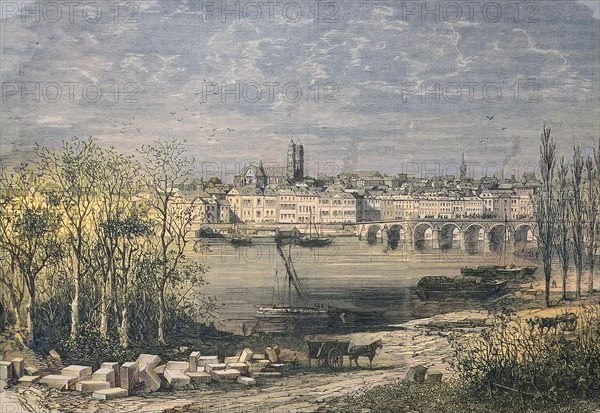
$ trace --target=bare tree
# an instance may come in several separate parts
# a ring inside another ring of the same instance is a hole
[[[150,192],[151,217],[157,222],[157,243],[158,269],[155,273],[154,279],[158,296],[157,330],[158,342],[162,344],[166,344],[164,336],[165,312],[165,298],[168,285],[178,280],[181,275],[181,266],[185,260],[185,251],[190,239],[191,224],[196,217],[195,199],[187,201],[179,197],[178,185],[183,187],[192,176],[192,169],[193,159],[185,156],[182,141],[157,141],[153,146],[144,146],[140,151],[143,161],[146,183],[146,189]]]
[[[570,193],[569,189],[570,185],[568,176],[569,168],[565,163],[564,156],[562,156],[559,166],[558,173],[558,188],[559,192],[558,197],[557,214],[558,246],[557,251],[562,271],[562,299],[567,300],[567,283],[570,254],[571,253],[569,232],[571,216],[570,209]]]
[[[594,158],[588,156],[585,162],[586,176],[587,180],[586,184],[585,211],[585,230],[587,243],[586,248],[589,274],[588,281],[588,292],[591,294],[594,290],[594,280],[595,258],[597,243],[597,220],[598,208],[597,204],[598,200],[595,195],[596,180],[600,180],[600,175],[595,165]]]
[[[94,255],[96,263],[99,269],[100,295],[100,336],[104,338],[108,337],[108,327],[110,315],[116,321],[119,316],[118,306],[120,298],[117,283],[119,269],[123,268],[119,261],[122,257],[117,252],[123,252],[122,242],[127,242],[127,237],[134,235],[138,229],[136,228],[137,220],[135,204],[140,191],[139,166],[132,157],[125,156],[117,152],[112,147],[104,151],[104,155],[98,167],[98,181],[97,190],[99,206],[93,216],[95,224],[97,244]],[[118,320],[114,326],[120,326]]]
[[[538,231],[538,247],[543,262],[545,282],[545,291],[544,298],[546,307],[550,307],[550,284],[552,273],[552,263],[554,248],[556,210],[557,210],[553,192],[555,162],[555,144],[551,136],[551,129],[544,124],[541,136],[540,155],[539,165],[541,170],[541,187],[535,205],[535,215]]]
[[[37,280],[42,271],[52,264],[59,258],[61,249],[58,239],[58,235],[60,224],[60,218],[56,210],[56,206],[46,195],[38,173],[26,164],[22,164],[15,169],[15,174],[2,173],[0,185],[6,190],[0,214],[1,218],[0,233],[0,246],[7,251],[27,290],[29,302],[26,308],[27,320],[27,343],[34,343]]]
[[[574,147],[572,170],[572,183],[573,195],[571,199],[571,208],[573,219],[572,227],[573,231],[573,253],[576,272],[576,297],[578,300],[581,296],[581,286],[583,267],[584,245],[584,211],[582,193],[582,176],[584,165],[579,146]]]
[[[92,217],[97,204],[96,188],[100,177],[98,166],[103,158],[103,151],[92,138],[84,140],[74,139],[64,142],[61,150],[57,151],[41,147],[37,147],[36,151],[41,161],[41,167],[45,172],[48,186],[53,190],[59,199],[64,221],[63,228],[67,235],[66,240],[70,253],[64,263],[72,274],[74,290],[71,302],[71,326],[70,335],[72,339],[77,339],[79,328],[80,297],[83,279],[91,275],[93,267],[90,262],[90,250],[94,244],[95,234]]]

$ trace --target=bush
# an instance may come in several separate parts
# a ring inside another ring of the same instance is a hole
[[[565,331],[560,324],[556,327],[542,328],[544,324],[530,320],[526,321],[512,313],[505,313],[497,315],[493,326],[477,336],[465,340],[451,339],[456,359],[454,365],[470,392],[477,397],[487,397],[491,399],[499,399],[505,397],[516,397],[523,405],[531,401],[543,400],[553,402],[572,399],[589,400],[598,400],[600,388],[600,306],[594,305],[581,308],[577,317],[577,325],[574,332]]]
[[[80,335],[76,340],[66,339],[61,341],[58,350],[59,354],[63,355],[64,361],[67,363],[92,366],[95,370],[104,362],[109,361],[121,363],[135,359],[135,354],[130,350],[123,349],[120,345],[117,337],[110,337],[103,339],[99,334],[97,329],[88,324],[81,326]]]
[[[519,404],[514,402],[514,397],[493,400],[478,398],[468,391],[464,389],[461,381],[453,380],[439,383],[427,383],[419,384],[412,382],[398,382],[393,384],[376,386],[368,389],[360,390],[348,396],[340,397],[332,400],[317,411],[330,412],[343,412],[354,413],[358,412],[389,413],[533,413],[539,412],[548,413],[590,413],[597,412],[598,405],[590,402],[564,399],[557,403],[544,401],[532,402],[528,406],[518,409]]]

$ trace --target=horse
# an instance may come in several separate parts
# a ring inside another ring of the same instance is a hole
[[[368,345],[356,346],[351,346],[348,352],[350,363],[350,368],[352,368],[352,363],[353,359],[357,367],[360,368],[358,362],[358,358],[362,356],[369,358],[369,368],[372,369],[372,362],[376,354],[380,354],[376,351],[382,349],[382,339],[375,341]]]

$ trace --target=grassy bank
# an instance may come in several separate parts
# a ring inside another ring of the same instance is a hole
[[[351,395],[334,399],[317,411],[322,412],[356,413],[361,412],[386,413],[515,413],[589,413],[597,412],[600,407],[600,402],[564,399],[556,403],[541,400],[524,404],[517,398],[488,399],[475,396],[464,388],[462,383],[458,380],[439,383],[421,383],[399,382],[394,384],[378,386],[359,391]]]

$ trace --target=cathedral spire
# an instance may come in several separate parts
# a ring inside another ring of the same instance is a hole
[[[465,161],[465,157],[463,152],[462,157],[462,159],[460,167],[460,180],[463,181],[467,178],[467,165]]]

